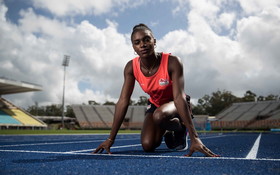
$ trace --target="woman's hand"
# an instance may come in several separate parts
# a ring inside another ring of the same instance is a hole
[[[114,141],[114,140],[108,138],[108,139],[99,145],[93,153],[102,153],[104,150],[105,149],[108,154],[112,154],[110,151],[110,147],[113,145]]]
[[[189,153],[184,156],[191,157],[189,156],[193,156],[191,155],[195,152],[200,152],[204,154],[208,157],[220,157],[219,155],[215,154],[209,149],[205,146],[199,138],[195,138],[191,141],[191,145]]]

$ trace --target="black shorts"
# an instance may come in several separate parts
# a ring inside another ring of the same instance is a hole
[[[154,112],[157,108],[155,105],[148,100],[148,104],[146,110],[145,115],[148,113],[154,113]],[[191,115],[191,117],[194,118],[193,115],[191,106],[190,101],[190,96],[188,95],[186,95],[186,99]]]

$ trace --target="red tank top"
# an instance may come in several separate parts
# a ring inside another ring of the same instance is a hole
[[[133,72],[136,79],[143,90],[145,92],[150,95],[149,101],[158,107],[164,104],[173,100],[172,81],[169,76],[168,71],[168,59],[170,54],[164,53],[162,53],[162,56],[160,65],[156,73],[150,77],[146,77],[142,72],[140,66],[140,62],[139,57],[134,58],[133,61]]]

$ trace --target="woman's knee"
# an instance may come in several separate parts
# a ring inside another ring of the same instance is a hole
[[[145,140],[142,140],[142,144],[141,142],[143,150],[146,152],[154,152],[156,147],[155,146],[151,141],[147,140],[143,139]]]
[[[153,120],[156,125],[160,126],[164,120],[165,120],[167,116],[166,113],[165,114],[162,110],[158,110],[158,109],[154,111],[153,116]]]

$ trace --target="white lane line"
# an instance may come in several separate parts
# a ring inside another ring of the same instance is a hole
[[[133,145],[116,146],[109,148],[111,149],[116,149],[121,148],[134,147],[141,146],[141,144],[135,144]],[[73,153],[86,152],[95,150],[93,149],[86,149],[84,150],[79,150],[73,151],[69,151],[69,153]],[[202,140],[207,139],[215,138],[226,137],[225,135],[221,135],[219,136],[213,136],[202,138],[201,138]],[[163,144],[165,144],[164,140],[162,143]],[[188,140],[190,140],[189,138]]]
[[[108,135],[109,137],[110,133],[87,133],[89,134],[85,133],[84,134],[82,133],[78,133],[76,134],[0,134],[1,137],[6,136],[12,137],[15,136],[15,137],[22,136],[52,136],[50,137],[57,136],[81,136],[79,135],[84,136],[101,136]],[[140,135],[140,133],[118,133],[118,135]]]
[[[82,143],[97,142],[103,141],[101,140],[96,140],[94,141],[81,141],[65,142],[60,142],[46,143],[42,143],[26,144],[22,144],[6,145],[1,145],[0,147],[12,147],[27,146],[31,146],[46,145],[50,145],[63,144],[67,144]]]
[[[53,154],[70,155],[74,155],[97,156],[102,156],[107,157],[105,156],[122,157],[126,157],[145,158],[168,158],[187,159],[191,159],[214,160],[244,160],[263,161],[273,161],[280,162],[280,159],[268,159],[264,158],[248,159],[244,158],[226,157],[194,157],[176,156],[157,155],[139,155],[121,154],[100,154],[82,153],[63,152],[59,152],[41,151],[37,151],[19,150],[0,150],[0,152],[4,152],[21,153],[29,153],[48,154]]]
[[[88,143],[101,142],[105,140],[103,138],[102,140],[98,140],[86,141],[80,141],[64,142],[58,142],[42,143],[26,144],[22,144],[6,145],[1,145],[0,148],[3,147],[12,147],[27,146],[32,146],[45,145],[49,145],[64,144],[73,144],[84,143]],[[140,138],[134,138],[132,139],[117,139],[120,140],[137,140]]]
[[[250,151],[246,157],[246,159],[256,159],[259,147],[259,145],[261,137],[261,133],[260,133],[253,146]]]
[[[134,147],[141,146],[141,144],[135,144],[133,145],[116,146],[110,148],[110,149],[125,148],[130,147]],[[86,152],[95,150],[93,149],[85,149],[87,150],[82,150],[72,151],[66,152],[69,153],[73,153]]]
[[[71,144],[84,143],[88,143],[101,142],[105,140],[103,139],[99,139],[101,140],[84,141],[80,141],[64,142],[49,142],[41,143],[25,144],[21,144],[5,145],[0,145],[0,149],[2,147],[12,147],[27,146],[31,146],[48,145],[65,144]],[[207,139],[223,137],[230,136],[228,135],[223,135],[219,136],[215,136],[203,137],[200,139],[204,140],[202,139]],[[140,138],[132,138],[128,139],[117,139],[118,141],[121,140],[137,140]]]
[[[80,141],[66,142],[62,142],[44,143],[40,143],[28,144],[24,144],[6,145],[1,145],[0,148],[3,147],[12,147],[29,146],[36,146],[43,145],[41,146],[48,145],[53,145],[66,144],[70,144],[87,143],[91,143],[100,142],[104,141],[104,139],[102,140],[84,141]],[[134,144],[136,145],[132,145],[116,146],[110,148],[112,149],[123,148],[130,147],[134,147],[141,146],[141,144]],[[217,138],[231,136],[233,135],[218,135],[220,136],[214,136],[204,137],[200,138],[203,140],[206,139]],[[77,153],[93,151],[94,149],[95,148],[91,149],[80,150],[65,152],[68,153]],[[121,141],[128,140],[137,140],[140,138],[132,138],[130,139],[117,139]],[[161,142],[164,144],[165,144],[165,142]],[[190,140],[189,138],[188,140]]]
[[[204,137],[200,137],[201,140],[208,139],[217,138],[231,136],[235,136],[233,135],[221,135],[217,136],[212,136]],[[190,140],[189,138],[188,140]]]
[[[135,147],[143,145],[141,144],[133,144],[135,145],[131,145],[117,146],[111,147],[111,149],[122,148],[131,147]]]

